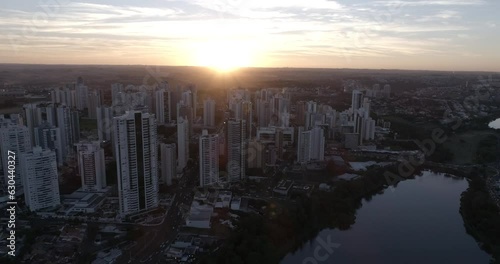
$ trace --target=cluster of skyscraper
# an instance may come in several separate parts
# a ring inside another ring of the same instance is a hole
[[[62,166],[67,159],[75,154],[72,147],[74,143],[78,142],[80,137],[79,116],[77,111],[63,104],[52,103],[24,104],[23,111],[23,116],[16,114],[11,114],[9,118],[5,116],[0,117],[0,153],[2,165],[2,186],[7,185],[7,165],[8,151],[13,151],[16,155],[16,166],[15,175],[17,195],[24,194],[26,203],[32,211],[60,205],[59,191],[58,166]]]
[[[247,161],[246,157],[248,142],[252,134],[253,114],[252,104],[248,91],[242,90],[234,90],[229,93],[227,98],[228,110],[225,121],[219,129],[217,134],[209,135],[205,129],[199,139],[199,168],[200,186],[205,186],[224,183],[234,183],[245,179],[246,175]],[[204,101],[204,126],[212,128],[215,124],[214,118],[215,112],[215,101],[209,98]],[[226,156],[225,170],[219,172],[219,167],[224,165],[219,163],[219,156]]]
[[[252,94],[248,90],[236,89],[228,92],[225,122],[216,125],[216,101],[207,97],[203,102],[203,115],[198,117],[198,94],[195,85],[173,88],[165,81],[152,86],[144,85],[139,86],[116,84],[111,85],[111,105],[104,105],[100,92],[90,90],[80,77],[75,84],[52,92],[52,103],[25,104],[23,115],[0,116],[0,136],[1,174],[7,175],[7,151],[13,151],[20,157],[17,161],[20,169],[16,171],[18,188],[24,191],[26,203],[33,211],[60,205],[58,168],[71,158],[77,161],[83,192],[99,192],[107,186],[103,145],[111,144],[113,157],[116,163],[120,213],[128,215],[157,208],[160,183],[171,185],[174,180],[182,176],[190,160],[189,145],[193,136],[193,127],[205,128],[197,139],[199,143],[199,185],[203,187],[239,182],[245,179],[248,169],[263,169],[274,166],[277,160],[296,155],[296,161],[301,164],[324,160],[326,142],[341,134],[346,148],[354,148],[374,138],[375,122],[370,116],[370,101],[359,91],[353,90],[351,108],[339,113],[330,106],[310,101],[299,101],[292,107],[290,91],[286,89],[263,89]],[[97,121],[97,133],[92,140],[80,141],[80,113]],[[176,142],[161,143],[156,131],[159,125],[176,127]],[[1,182],[4,186],[7,182],[5,176]],[[209,134],[208,129],[218,132]]]
[[[189,159],[189,145],[193,124],[198,121],[197,112],[197,91],[195,86],[190,85],[182,89],[178,86],[174,89],[166,82],[162,82],[156,85],[150,86],[146,85],[138,86],[129,85],[125,87],[121,84],[113,84],[111,88],[111,95],[112,107],[101,106],[97,108],[97,119],[99,134],[99,139],[112,142],[114,155],[117,164],[118,188],[121,215],[127,215],[156,208],[158,204],[159,182],[171,185],[173,180],[181,176],[187,166]],[[177,144],[173,143],[167,144],[158,142],[157,128],[159,125],[176,126]]]
[[[370,116],[370,102],[363,93],[357,90],[352,93],[351,108],[339,113],[330,106],[311,101],[298,101],[296,105],[291,106],[291,94],[288,89],[264,89],[251,94],[248,90],[236,89],[228,92],[227,99],[228,107],[227,120],[217,134],[209,135],[205,132],[200,138],[200,185],[203,186],[223,181],[236,182],[246,178],[246,169],[263,169],[275,166],[277,160],[283,159],[286,153],[290,158],[296,153],[296,162],[301,163],[320,162],[325,160],[325,148],[327,140],[340,139],[346,148],[358,148],[364,141],[374,139],[375,133],[375,122]],[[215,165],[219,156],[226,157],[227,162],[225,171],[219,172],[219,167]],[[214,148],[218,140],[220,148]],[[290,111],[296,113],[291,116]],[[291,118],[295,121],[291,125]]]
[[[173,180],[182,174],[187,165],[189,158],[189,141],[192,134],[193,123],[197,121],[197,90],[195,86],[190,85],[183,89],[179,87],[173,88],[166,82],[161,82],[155,85],[125,85],[117,83],[111,85],[111,105],[104,105],[99,92],[90,90],[83,84],[83,80],[79,78],[74,89],[67,87],[63,90],[56,89],[52,94],[52,101],[60,103],[81,111],[87,111],[88,118],[97,120],[97,129],[99,142],[84,142],[77,144],[77,157],[79,165],[79,172],[82,178],[82,187],[84,191],[97,190],[106,186],[103,149],[99,147],[100,143],[105,142],[112,145],[113,155],[117,164],[118,188],[121,215],[126,215],[154,208],[158,206],[158,185],[160,181],[171,186]],[[157,144],[157,125],[177,125],[177,144]],[[209,126],[214,126],[215,105],[213,101],[211,114],[206,118]],[[160,146],[161,160],[158,154],[158,146]],[[161,178],[157,175],[161,170]]]

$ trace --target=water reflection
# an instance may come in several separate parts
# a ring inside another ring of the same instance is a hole
[[[289,254],[282,260],[282,264],[301,263],[347,263],[351,264],[362,263],[483,263],[489,263],[490,256],[480,249],[474,238],[467,234],[462,218],[459,212],[461,193],[466,190],[468,184],[466,180],[426,171],[422,176],[415,179],[401,182],[394,191],[386,191],[382,194],[373,197],[371,201],[363,201],[363,206],[357,213],[356,222],[350,230],[344,231],[326,229],[320,232],[317,238],[306,244],[299,251]],[[330,243],[340,245],[329,252],[323,247]],[[315,254],[321,258],[315,258]]]
[[[497,119],[489,123],[489,127],[495,129],[500,129],[500,118],[498,119]]]

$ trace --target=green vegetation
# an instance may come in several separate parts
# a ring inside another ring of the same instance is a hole
[[[106,183],[109,185],[118,183],[117,182],[117,168],[116,161],[113,160],[113,161],[109,163],[106,167]]]
[[[415,144],[415,142],[410,140],[406,141],[401,141],[389,139],[390,140],[385,140],[380,143],[382,143],[381,146],[384,147],[388,147],[392,150],[396,151],[413,150],[418,149],[418,145]]]
[[[0,109],[6,109],[13,108],[17,106],[18,106],[18,104],[11,100],[3,100],[1,104],[0,105]]]
[[[493,255],[496,260],[494,263],[500,263],[500,216],[499,209],[492,201],[488,195],[486,186],[484,180],[480,178],[477,173],[471,173],[469,188],[462,194],[460,211],[463,217],[467,231],[471,235],[476,238],[477,241],[480,241],[484,250]]]
[[[477,155],[483,155],[487,153],[481,153],[481,148],[480,146],[481,142],[489,142],[493,143],[491,147],[496,146],[497,142],[492,142],[491,138],[495,136],[495,132],[490,129],[486,130],[473,130],[455,134],[450,135],[448,139],[443,145],[451,150],[454,154],[453,158],[452,163],[461,165],[468,164],[473,164],[480,161]]]
[[[201,263],[278,263],[281,258],[291,251],[296,251],[305,243],[315,238],[321,229],[330,228],[337,228],[343,230],[350,228],[355,223],[355,212],[361,207],[363,198],[369,199],[386,187],[386,181],[383,175],[387,168],[394,173],[398,170],[396,166],[385,168],[374,166],[374,168],[365,172],[363,176],[356,180],[348,182],[338,182],[335,192],[314,192],[310,197],[304,196],[297,197],[294,202],[270,202],[260,214],[252,213],[241,217],[236,228],[222,246],[215,256],[207,256]]]
[[[218,256],[208,258],[203,260],[202,263],[230,263],[234,264],[245,263],[253,263],[257,264],[262,263],[278,263],[280,258],[277,254],[275,246],[270,243],[269,232],[270,231],[263,218],[255,214],[251,214],[242,218],[238,224],[236,229],[225,243],[223,247],[219,252]]]
[[[397,165],[386,168],[374,166],[369,170],[364,172],[363,176],[353,181],[346,181],[338,182],[334,192],[314,192],[310,197],[302,196],[297,197],[294,202],[286,201],[270,202],[261,212],[242,215],[240,219],[236,224],[236,228],[222,246],[215,256],[209,256],[203,259],[201,263],[278,263],[287,253],[297,251],[302,245],[315,238],[322,229],[328,228],[349,229],[355,222],[357,209],[361,207],[362,198],[368,200],[388,186],[383,174],[386,170],[396,173]],[[500,218],[499,211],[488,196],[484,182],[477,175],[477,170],[469,174],[457,173],[457,175],[467,176],[471,178],[470,187],[462,196],[461,203],[461,212],[467,227],[467,231],[483,244],[484,249],[500,260]],[[418,174],[422,171],[417,169],[411,178]],[[443,172],[456,173],[446,168]]]
[[[411,121],[415,118],[411,116],[380,116],[385,120],[391,122],[391,129],[398,134],[398,139],[415,139],[422,140],[430,138],[432,135],[432,130],[436,128],[441,128],[446,131],[446,128],[438,124],[429,122],[421,122]]]
[[[431,139],[433,130],[437,128],[442,129],[447,137],[447,140],[442,144],[436,144],[436,148],[433,154],[427,158],[427,160],[442,163],[464,164],[487,163],[496,161],[498,147],[497,132],[493,131],[487,127],[489,118],[483,118],[465,123],[455,122],[448,125],[442,125],[432,122],[412,122],[411,117],[403,116],[382,116],[386,120],[392,122],[392,130],[398,134],[398,139],[411,139],[422,140]],[[384,142],[384,146],[391,146],[391,149],[397,150],[418,149],[413,143],[409,142],[388,140]]]
[[[489,163],[494,162],[497,160],[498,148],[498,140],[497,136],[493,135],[489,135],[480,141],[479,141],[477,149],[476,160],[477,163]]]
[[[321,230],[327,228],[348,229],[354,224],[356,217],[356,211],[360,208],[362,199],[370,200],[375,195],[386,187],[388,183],[384,176],[384,172],[388,171],[398,175],[397,164],[390,167],[383,168],[375,166],[365,172],[362,177],[350,182],[337,182],[334,192],[314,192],[310,197],[304,196],[297,197],[294,202],[286,201],[272,201],[259,213],[253,213],[241,216],[236,228],[214,256],[207,256],[201,263],[278,263],[286,254],[297,250],[305,243],[315,238]],[[455,162],[461,164],[471,164],[476,161],[489,162],[493,161],[497,147],[497,137],[494,132],[485,130],[464,132],[462,127],[454,131],[451,126],[442,126],[436,123],[428,122],[412,122],[404,117],[392,116],[383,118],[392,122],[393,129],[400,135],[399,139],[410,139],[410,141],[391,141],[390,143],[403,149],[419,149],[412,139],[421,140],[431,139],[435,128],[440,128],[448,138],[443,144],[436,143],[436,149],[426,160],[442,163]],[[485,187],[481,185],[480,181],[464,171],[458,172],[452,169],[441,169],[445,172],[474,178],[467,192],[463,193],[461,211],[466,223],[468,231],[479,241],[484,242],[484,248],[500,260],[500,218],[497,208],[492,206]],[[424,166],[419,166],[411,177],[420,173]]]
[[[127,231],[126,238],[127,241],[136,241],[144,235],[144,231],[143,229],[139,227],[140,228],[133,228],[127,227]]]
[[[165,137],[166,139],[172,136],[176,133],[177,129],[176,127],[158,126],[157,132],[159,136],[160,135],[161,135]]]
[[[81,130],[85,130],[90,131],[88,130],[93,130],[97,129],[97,120],[93,119],[84,118],[80,118],[79,125]]]
[[[448,148],[447,146],[440,144],[436,144],[436,148],[433,154],[428,157],[428,160],[431,161],[439,163],[448,163],[453,161],[455,153]]]

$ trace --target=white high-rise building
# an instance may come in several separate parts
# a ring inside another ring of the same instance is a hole
[[[315,113],[317,112],[317,107],[318,107],[316,102],[312,101],[308,101],[307,103],[306,101],[306,112]]]
[[[35,111],[36,113],[36,125],[35,127],[43,123],[44,122],[48,122],[48,123],[56,126],[58,121],[57,116],[56,105],[50,104],[38,104]]]
[[[88,87],[81,83],[77,83],[76,86],[76,106],[77,110],[82,111],[86,108],[88,107]]]
[[[242,102],[242,120],[243,118],[246,122],[246,137],[249,139],[247,140],[251,140],[251,136],[253,135],[252,127],[253,129],[253,105],[251,101],[247,100],[246,100]]]
[[[81,142],[74,145],[77,147],[77,153],[78,167],[82,185],[82,190],[91,192],[94,191],[99,191],[106,187],[106,175],[105,164],[104,151],[101,147],[99,142]]]
[[[352,109],[354,112],[363,106],[363,102],[364,102],[363,98],[363,94],[362,92],[358,90],[354,90],[352,93],[352,103],[351,105]]]
[[[203,130],[202,134],[199,139],[199,167],[200,187],[212,185],[218,182],[219,172],[219,138],[217,134],[209,135],[207,130]]]
[[[179,101],[177,104],[177,120],[181,118],[182,118],[188,122],[188,126],[191,131],[192,128],[193,121],[194,119],[193,112],[193,108],[187,104],[186,103],[185,101]]]
[[[325,122],[325,115],[321,113],[315,112],[306,112],[305,117],[305,122],[306,124],[305,129],[308,130],[312,129],[314,127],[319,124],[324,124]]]
[[[31,139],[29,131],[27,127],[15,124],[11,124],[5,127],[0,128],[0,143],[1,159],[4,175],[3,182],[5,185],[8,181],[8,161],[9,151],[15,152],[16,158],[16,168],[14,175],[16,178],[16,188],[19,190],[15,193],[22,194],[21,190],[22,186],[22,179],[19,172],[19,168],[22,167],[20,161],[17,157],[32,150],[32,146]]]
[[[193,117],[195,120],[198,116],[197,110],[198,106],[198,90],[196,86],[196,85],[191,84],[187,86],[189,87],[187,88],[191,91],[192,107]]]
[[[325,124],[328,125],[329,129],[328,131],[328,135],[324,135],[329,139],[333,139],[335,130],[336,130],[337,126],[337,112],[334,110],[331,111],[325,114]]]
[[[158,193],[159,189],[158,178],[157,153],[158,149],[157,142],[157,124],[154,115],[137,111],[127,111],[124,115],[114,118],[114,144],[117,163],[118,179],[118,188],[120,208],[121,215],[127,215],[155,208],[158,206]]]
[[[18,125],[23,125],[24,123],[24,121],[21,115],[19,114],[10,114],[8,118],[5,115],[1,114],[0,115],[0,128],[5,127],[6,127],[11,124]]]
[[[56,153],[50,150],[44,150],[40,147],[34,147],[32,152],[25,153],[19,156],[21,166],[18,167],[21,173],[21,177],[24,183],[24,190],[25,202],[31,211],[36,211],[42,209],[51,208],[60,205],[60,200],[58,176],[57,170]]]
[[[177,171],[176,172],[177,167],[176,154],[176,145],[174,144],[162,144],[160,145],[161,155],[161,178],[163,183],[169,186],[172,185],[172,180],[176,177]]]
[[[35,127],[37,127],[40,123],[38,116],[38,111],[37,104],[25,104],[23,107],[25,118],[25,124],[29,130],[31,142],[34,143],[35,141],[34,134],[33,132]]]
[[[76,98],[76,93],[75,91],[68,88],[64,88],[64,90],[61,90],[60,88],[56,88],[50,92],[51,102],[55,104],[61,104],[65,105],[69,107],[73,107],[75,106]]]
[[[325,138],[323,129],[319,127],[315,127],[308,131],[304,131],[302,127],[299,127],[298,137],[297,160],[300,163],[314,161],[323,161],[324,159]]]
[[[23,125],[23,121],[22,117],[18,114],[10,114],[9,118],[2,114],[0,114],[0,129],[3,128],[7,128],[11,125]],[[2,152],[1,150],[2,148],[0,144],[0,177],[2,177],[4,174],[2,162]],[[0,187],[2,183],[3,182],[3,178],[0,178]]]
[[[368,118],[370,116],[371,104],[370,100],[368,98],[364,98],[364,100],[362,110],[362,116],[366,118]]]
[[[155,111],[158,122],[160,124],[170,123],[171,121],[171,94],[169,90],[164,89],[160,89],[155,91]]]
[[[63,96],[61,99],[61,104],[68,106],[68,107],[72,108],[76,107],[76,91],[69,88],[65,88]]]
[[[279,122],[279,126],[284,127],[289,127],[290,117],[290,115],[288,111],[286,110],[280,114]]]
[[[123,91],[119,85],[111,88],[116,90],[114,90],[112,106],[116,115],[121,115],[128,111],[132,111],[141,110],[147,112],[153,113],[155,112],[153,100],[154,95],[152,91],[149,86],[137,86],[129,85]],[[118,91],[122,90],[121,92]]]
[[[115,105],[123,103],[122,101],[122,97],[125,90],[124,87],[124,85],[119,83],[115,83],[111,85],[112,104]]]
[[[56,108],[57,126],[59,129],[60,127],[63,144],[62,148],[64,157],[70,154],[72,150],[72,146],[79,141],[79,119],[78,112],[71,111],[68,107],[63,106],[59,106]]]
[[[382,92],[382,93],[385,97],[390,98],[391,94],[391,86],[389,84],[385,84],[387,85],[384,85]]]
[[[181,95],[181,101],[183,101],[187,106],[192,107],[192,95],[191,91],[184,91]]]
[[[181,117],[177,119],[177,141],[178,159],[178,163],[177,172],[180,173],[184,170],[187,165],[187,162],[189,158],[189,127],[188,120],[185,119]]]
[[[102,102],[100,93],[97,91],[93,91],[88,94],[87,101],[87,105],[88,117],[91,119],[97,119],[97,108],[101,106]]]
[[[64,88],[64,90],[62,90],[58,88],[57,88],[52,91],[51,92],[51,102],[54,103],[61,104],[65,105],[69,107],[75,107],[76,103],[76,91],[69,88]]]
[[[172,123],[175,119],[176,121],[177,109],[177,96],[175,89],[169,85],[168,81],[163,81],[158,84],[158,88],[161,89],[165,90],[164,102],[165,116],[165,123]]]
[[[51,98],[51,102],[54,103],[61,103],[62,91],[58,88],[56,88],[50,92]]]
[[[231,99],[229,104],[229,108],[231,111],[231,118],[238,119],[243,119],[242,100],[240,99]]]
[[[39,126],[44,122],[46,122],[60,129],[62,141],[62,147],[63,159],[71,152],[71,147],[74,143],[79,141],[80,130],[79,127],[79,115],[77,111],[72,111],[67,105],[49,104],[28,104],[23,106],[26,119],[26,124],[29,130],[31,141],[34,147],[35,141],[35,128]]]
[[[271,116],[271,112],[270,103],[261,99],[258,99],[257,102],[256,113],[257,111],[258,125],[260,127],[267,127],[270,123]]]
[[[287,109],[290,109],[290,101],[289,99],[284,97],[283,94],[278,94],[274,95],[271,101],[271,106],[273,114],[279,115],[279,114],[283,112]]]
[[[112,132],[113,124],[113,109],[110,107],[105,107],[101,106],[96,108],[97,120],[97,127],[98,137],[100,141],[110,141],[112,140],[113,130]]]
[[[257,168],[261,169],[264,168],[264,164],[265,146],[262,142],[256,139],[254,139],[248,143],[248,147],[247,164],[248,168]]]
[[[186,87],[184,92],[181,95],[180,101],[184,101],[184,104],[190,107],[192,112],[192,117],[196,119],[197,117],[197,89],[195,85],[190,84]]]
[[[204,126],[207,127],[214,127],[215,125],[215,101],[212,99],[206,99],[204,102],[204,106],[203,111],[204,109],[203,116]]]
[[[309,153],[309,144],[310,137],[309,139],[309,134],[303,134],[306,132],[303,127],[299,127],[298,130],[297,154],[297,162],[301,163],[307,161]]]
[[[363,94],[358,91],[353,91],[353,108],[352,117],[354,128],[354,133],[358,134],[359,138],[357,143],[362,145],[364,140],[373,140],[375,136],[375,122],[370,116],[370,100],[367,98],[363,98]],[[354,107],[355,103],[357,107],[358,100],[362,100],[362,104],[356,109]]]
[[[230,119],[227,123],[227,155],[228,159],[227,170],[227,180],[230,182],[237,182],[243,180],[246,176],[245,172],[246,168],[246,121],[242,120]]]
[[[375,129],[376,121],[371,118],[363,118],[362,120],[361,135],[360,135],[362,140],[373,140],[375,137]]]
[[[46,122],[44,122],[39,126],[35,128],[35,145],[40,147],[45,150],[49,149],[56,152],[57,162],[58,166],[62,166],[65,160],[65,156],[63,153],[63,143],[61,135],[60,129]]]

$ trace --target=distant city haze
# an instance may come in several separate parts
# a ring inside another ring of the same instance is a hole
[[[132,64],[205,66],[225,71],[241,67],[284,67],[406,69],[469,71],[500,71],[500,17],[498,13],[500,2],[496,0],[434,0],[418,1],[386,0],[372,1],[360,0],[346,1],[311,0],[307,1],[239,0],[132,1],[128,0],[82,1],[61,0],[31,1],[0,1],[0,63],[68,64]]]

